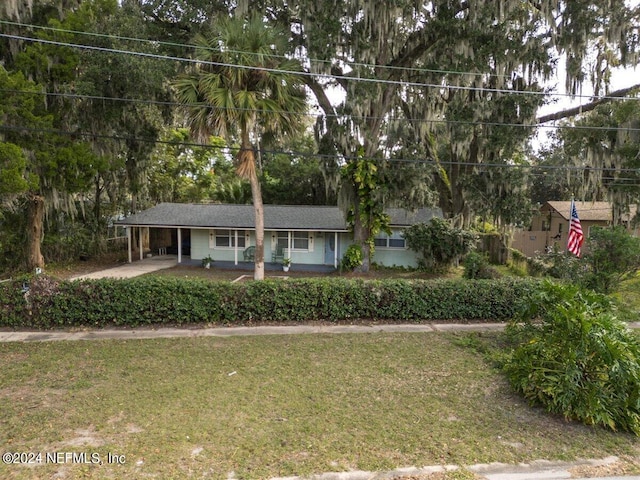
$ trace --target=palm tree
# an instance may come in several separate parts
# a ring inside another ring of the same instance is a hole
[[[207,141],[213,134],[235,139],[241,144],[235,161],[237,175],[250,181],[255,216],[256,248],[254,278],[261,281],[264,277],[264,221],[262,195],[256,167],[254,143],[264,134],[286,135],[299,130],[304,124],[302,115],[306,110],[306,96],[299,62],[279,56],[288,47],[288,36],[282,31],[266,25],[260,15],[252,15],[248,19],[226,18],[215,23],[211,31],[195,38],[197,65],[192,73],[181,78],[175,82],[178,100],[186,106],[187,122],[194,136],[201,141]]]

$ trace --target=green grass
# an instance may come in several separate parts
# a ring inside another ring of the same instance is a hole
[[[478,343],[445,334],[375,334],[321,335],[74,342],[0,344],[0,444],[6,452],[97,452],[105,461],[108,453],[126,455],[125,465],[45,465],[33,467],[0,464],[0,478],[31,479],[49,478],[63,469],[69,478],[167,479],[198,478],[226,478],[231,473],[249,479],[355,469],[384,470],[413,465],[452,464],[465,465],[496,461],[514,463],[536,459],[568,459],[614,455],[637,455],[639,442],[636,437],[571,423],[527,406],[473,347]]]
[[[626,280],[620,284],[613,296],[620,303],[624,320],[633,321],[640,321],[640,271],[633,278]]]

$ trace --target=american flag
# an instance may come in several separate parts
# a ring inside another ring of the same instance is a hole
[[[572,199],[570,214],[570,222],[567,247],[568,251],[579,257],[581,253],[581,249],[584,239],[583,232],[574,201]]]

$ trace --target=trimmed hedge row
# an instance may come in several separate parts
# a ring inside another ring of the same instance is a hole
[[[234,284],[202,280],[161,277],[142,277],[124,280],[108,279],[77,281],[57,281],[47,277],[36,277],[29,282],[29,292],[24,294],[22,280],[0,284],[0,326],[43,328],[78,326],[138,326],[148,324],[180,324],[189,323],[244,324],[250,323],[364,320],[382,320],[388,322],[454,321],[505,321],[513,317],[530,295],[538,290],[539,282],[530,279],[409,281],[403,280],[370,281],[339,279],[292,279]]]

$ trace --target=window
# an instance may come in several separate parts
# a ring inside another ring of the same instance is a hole
[[[215,248],[235,248],[235,230],[215,230]],[[237,232],[238,238],[238,248],[245,248],[245,232],[240,230]]]
[[[389,248],[406,249],[406,242],[401,233],[402,232],[394,231],[391,236],[384,234],[379,234],[374,240],[374,246],[382,248]]]
[[[309,250],[309,236],[308,232],[293,232],[293,250]]]
[[[292,232],[292,250],[300,250],[309,251],[310,249],[309,232]],[[289,239],[288,232],[277,232],[277,244],[278,248],[283,250],[289,248],[289,244],[288,243]]]
[[[288,248],[288,232],[278,232],[277,235],[277,245],[278,249],[283,251]]]
[[[385,234],[385,236],[378,236],[374,238],[374,244],[377,248],[378,247],[386,248],[388,243],[388,238]]]

